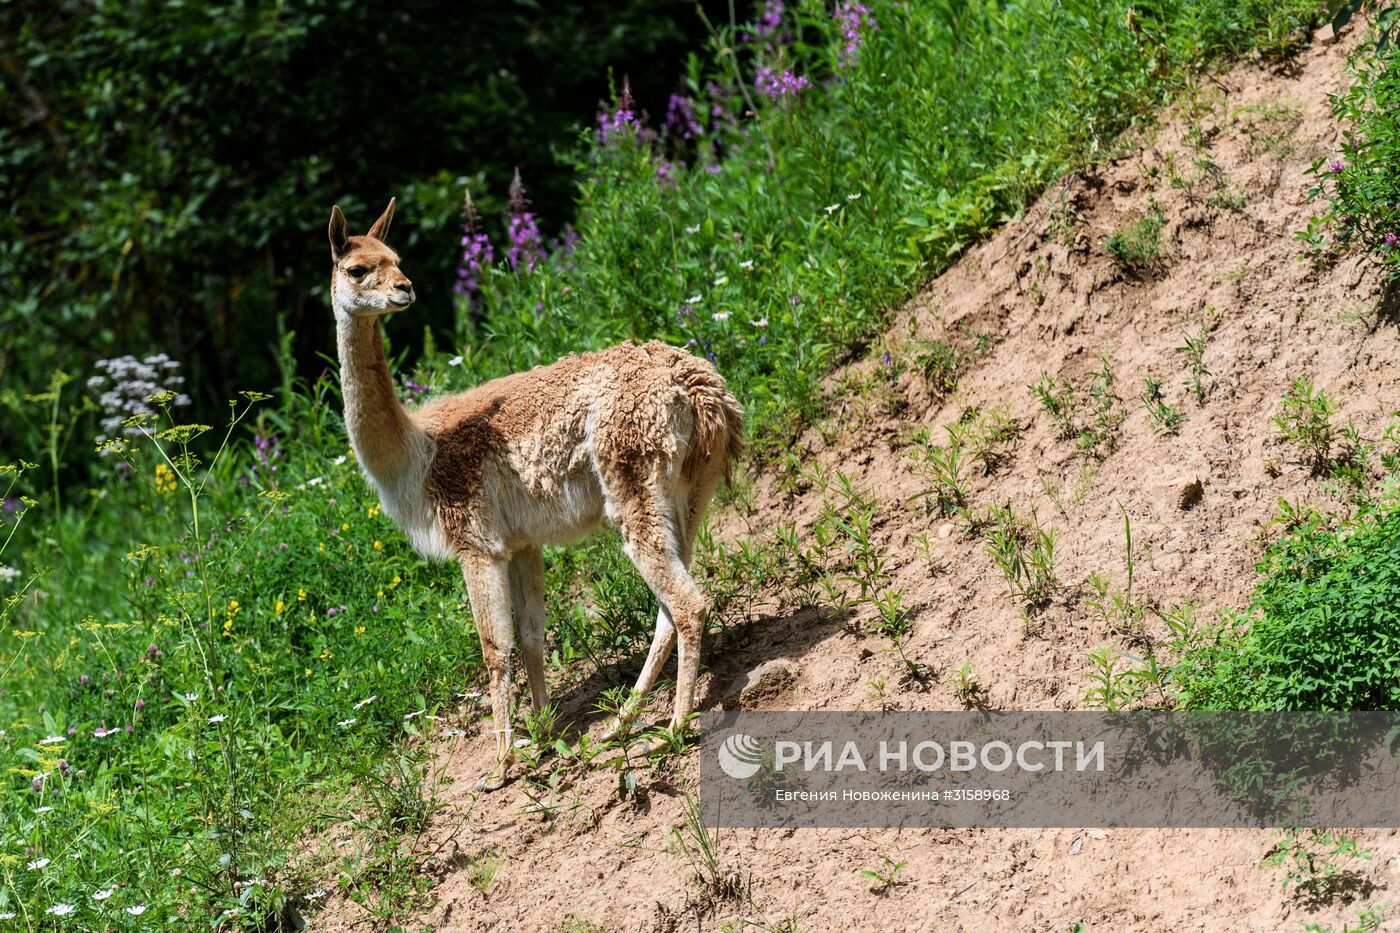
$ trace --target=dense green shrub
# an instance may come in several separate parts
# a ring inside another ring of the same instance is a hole
[[[1317,516],[1286,534],[1268,550],[1258,567],[1260,577],[1251,605],[1245,613],[1227,613],[1209,642],[1188,652],[1175,673],[1186,707],[1208,709],[1308,710],[1400,709],[1400,509],[1393,504],[1335,528]]]
[[[1326,197],[1327,211],[1314,219],[1308,230],[1300,233],[1298,238],[1316,250],[1325,248],[1330,243],[1322,231],[1324,224],[1331,224],[1331,244],[1340,249],[1356,248],[1380,265],[1383,277],[1393,282],[1400,278],[1400,70],[1398,53],[1394,46],[1376,55],[1366,48],[1352,63],[1353,80],[1346,90],[1332,98],[1334,114],[1346,125],[1340,154],[1317,160],[1310,169],[1317,182],[1310,194]]]

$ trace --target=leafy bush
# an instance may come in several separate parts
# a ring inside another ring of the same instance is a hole
[[[1331,224],[1331,244],[1340,249],[1357,248],[1379,265],[1382,276],[1392,282],[1400,278],[1400,108],[1400,68],[1395,47],[1377,53],[1363,52],[1352,64],[1353,80],[1346,90],[1332,98],[1334,114],[1346,124],[1340,154],[1316,160],[1308,171],[1317,180],[1309,195],[1325,197],[1328,206],[1298,237],[1317,251],[1329,244],[1322,225]]]
[[[1315,515],[1269,548],[1257,569],[1261,576],[1248,612],[1226,614],[1214,637],[1188,652],[1174,673],[1186,706],[1207,709],[1309,710],[1363,710],[1400,708],[1400,509],[1393,504],[1335,528]]]
[[[1128,227],[1114,232],[1105,240],[1105,250],[1127,273],[1136,276],[1146,275],[1159,265],[1164,217],[1160,209],[1155,209],[1150,213],[1140,218]]]

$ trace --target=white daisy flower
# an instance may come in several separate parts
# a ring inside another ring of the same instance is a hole
[[[854,201],[859,199],[863,196],[859,193],[851,193],[846,196],[848,201]]]
[[[420,709],[420,710],[412,712],[403,716],[404,721],[410,720],[419,716],[423,715],[426,711],[425,709]]]
[[[532,742],[527,738],[516,739],[514,743],[514,748],[527,748]]]
[[[12,919],[17,915],[13,912],[0,912],[0,920],[5,920]]]
[[[148,909],[146,905],[134,905],[134,906],[126,908],[127,913],[133,916],[138,916],[144,913]]]
[[[752,326],[759,328],[767,328],[769,325],[769,321],[766,317],[755,320],[751,320],[750,322]]]
[[[352,717],[338,722],[337,725],[341,727],[346,727],[353,724],[357,722],[356,718]]]
[[[76,908],[74,905],[59,903],[48,908],[45,913],[56,916],[61,917],[67,916],[75,912]]]
[[[702,300],[702,295],[697,294],[687,299],[687,303],[692,304],[699,304]]]
[[[368,698],[362,700],[354,704],[354,709],[359,709],[377,700],[379,696],[373,695]]]
[[[0,565],[0,581],[9,582],[18,578],[22,573],[17,569]]]
[[[37,743],[40,745],[47,745],[60,744],[66,742],[66,737],[62,735],[46,736]]]
[[[342,465],[347,461],[347,457],[344,455],[340,455],[332,461],[333,465]]]
[[[716,287],[725,285],[728,281],[728,277],[725,275],[720,275],[714,279],[713,284]]]
[[[324,897],[328,892],[324,889],[319,889],[305,895],[305,900],[315,900]]]
[[[110,888],[105,890],[99,891],[91,895],[92,899],[96,901],[103,901],[111,897],[115,892],[115,888]]]
[[[754,260],[744,260],[739,263],[739,267],[745,269],[751,269],[754,264]]]
[[[464,356],[458,355],[448,359],[448,365],[453,366],[460,366],[464,360]]]
[[[197,701],[198,697],[196,693],[191,692],[184,694],[184,698],[187,702],[192,703]]]
[[[830,216],[842,206],[838,203],[837,203],[826,206],[824,209],[827,215]]]
[[[27,870],[39,870],[50,864],[50,859],[46,857],[27,862]]]
[[[228,717],[224,714],[216,714],[208,718],[208,722],[211,724],[216,724],[225,721]]]
[[[701,228],[701,224],[694,224],[696,225],[686,226],[684,229],[685,233],[692,235],[699,232]]]
[[[717,322],[727,321],[730,316],[730,312],[726,311],[721,311],[713,313],[712,318]]]
[[[117,733],[119,731],[115,729],[107,729],[104,727],[95,728],[93,735],[97,738],[104,738],[107,736]]]
[[[38,815],[50,812],[54,809],[52,806],[41,806],[34,811],[36,815]]]
[[[447,730],[442,733],[444,737],[458,737],[467,735],[466,731],[457,728]]]

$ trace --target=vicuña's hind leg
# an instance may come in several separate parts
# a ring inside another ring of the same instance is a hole
[[[674,504],[658,495],[631,510],[622,524],[624,549],[662,605],[652,646],[635,690],[621,718],[623,724],[631,717],[652,687],[669,653],[673,638],[679,641],[678,676],[672,726],[683,723],[694,709],[695,680],[698,675],[701,641],[708,611],[706,598],[688,571],[693,530],[683,525]]]
[[[511,763],[513,752],[510,707],[511,679],[511,652],[514,640],[509,589],[507,562],[487,555],[471,553],[460,557],[471,606],[482,648],[483,660],[488,669],[490,682],[489,690],[497,745],[496,767],[478,785],[479,789],[493,790],[504,784]]]
[[[529,548],[517,552],[511,560],[509,573],[511,598],[519,631],[521,652],[528,678],[534,709],[538,714],[549,701],[544,668],[544,653],[546,618],[542,551],[538,548]]]

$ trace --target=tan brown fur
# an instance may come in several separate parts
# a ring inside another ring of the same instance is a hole
[[[625,344],[503,377],[464,393],[441,398],[409,414],[397,402],[379,334],[378,316],[399,308],[405,285],[396,254],[375,237],[343,237],[344,221],[337,208],[332,215],[333,296],[336,312],[347,427],[358,456],[390,513],[424,556],[458,559],[462,567],[490,678],[491,702],[498,735],[498,766],[488,786],[499,786],[508,771],[512,750],[509,708],[514,615],[535,707],[548,702],[543,669],[544,615],[542,545],[568,542],[605,523],[619,530],[627,553],[662,605],[651,650],[617,728],[636,715],[679,634],[680,654],[672,725],[684,723],[692,711],[707,601],[688,571],[694,541],[709,499],[741,451],[742,411],[713,365],[663,343]],[[394,202],[371,230],[387,233]]]

